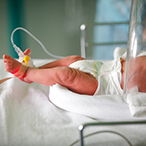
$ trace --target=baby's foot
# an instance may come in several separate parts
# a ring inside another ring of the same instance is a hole
[[[31,57],[31,50],[30,49],[26,49],[24,52],[24,55],[26,55],[30,57]]]
[[[21,65],[22,64],[13,58],[7,55],[3,55],[3,59],[5,66],[6,71],[11,73],[14,74],[17,72],[18,72],[19,69]]]
[[[22,64],[13,58],[7,55],[3,55],[3,60],[5,65],[6,71],[12,73],[12,74],[16,74],[19,70]],[[20,80],[28,83],[32,83],[33,82],[29,81],[25,78],[26,72],[25,73],[24,71],[23,76],[19,77]]]

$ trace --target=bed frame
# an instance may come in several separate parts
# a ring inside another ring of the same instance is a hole
[[[81,53],[81,57],[86,58],[87,58],[86,48],[87,50],[89,46],[99,46],[114,45],[124,45],[122,44],[126,45],[127,43],[127,41],[119,40],[121,41],[107,42],[99,42],[89,41],[87,37],[88,36],[87,32],[88,28],[93,28],[95,26],[110,26],[125,25],[129,25],[129,21],[124,21],[126,22],[117,22],[101,23],[96,23],[94,22],[82,24],[80,27],[81,36],[80,43]],[[88,58],[91,59],[93,58]]]
[[[85,136],[84,136],[83,132],[84,134],[84,129],[88,127],[95,126],[111,126],[122,125],[120,126],[125,125],[133,125],[142,124],[146,124],[146,120],[142,120],[144,121],[128,121],[112,122],[102,122],[88,123],[82,124],[78,127],[80,134],[80,146],[84,146],[84,138],[91,136],[95,134],[101,133],[104,132],[112,133],[116,134],[120,136],[124,139],[125,139],[125,141],[130,145],[128,146],[132,146],[131,142],[124,136],[122,134],[112,131],[100,131],[93,133],[90,134]]]

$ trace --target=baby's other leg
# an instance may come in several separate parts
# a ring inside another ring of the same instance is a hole
[[[71,55],[73,56],[68,56],[61,59],[56,60],[48,63],[44,65],[39,67],[39,69],[52,68],[62,66],[68,66],[74,62],[81,60],[85,60],[86,59],[76,55]]]
[[[76,55],[71,55],[73,56],[68,56],[61,59],[55,60],[46,64],[39,67],[39,69],[52,68],[60,66],[68,66],[72,63],[76,61],[83,60],[84,60],[86,59]],[[24,52],[24,55],[29,55],[27,56],[31,57],[31,50],[30,49],[26,49]]]
[[[23,53],[25,54],[23,55],[26,55],[30,57],[31,57],[31,50],[30,49],[26,49]]]

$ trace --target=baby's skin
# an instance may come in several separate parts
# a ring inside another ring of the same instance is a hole
[[[136,86],[138,87],[139,92],[146,92],[146,56],[142,56],[138,57],[134,59],[131,60],[130,65],[129,77],[128,82],[128,87],[129,89]]]
[[[38,69],[29,67],[22,77],[19,78],[20,80],[25,82],[28,83],[36,82],[44,85],[49,86],[53,85],[57,83],[61,85],[66,87],[72,91],[80,94],[93,95],[97,89],[98,85],[98,81],[92,75],[73,68],[70,68],[69,65],[74,62],[79,60],[83,60],[85,59],[79,56],[69,56],[52,62],[51,62],[37,68]],[[146,56],[142,56],[134,59],[131,62],[128,85],[129,89],[135,86],[137,86],[140,92],[146,92],[146,64],[145,66],[146,60]],[[19,69],[22,64],[8,55],[3,55],[3,60],[5,65],[6,71],[15,74]],[[125,66],[125,60],[121,59],[121,67],[122,65],[121,71],[122,77],[121,88],[123,89],[124,84]],[[32,50],[28,49],[23,53],[26,55],[30,56]]]
[[[68,88],[74,92],[81,94],[92,95],[94,94],[98,86],[98,82],[91,74],[87,73],[85,73],[76,69],[70,68],[69,65],[74,62],[79,60],[83,60],[85,59],[79,56],[69,56],[55,61],[54,61],[39,67],[38,69],[34,68],[28,67],[27,71],[24,74],[20,79],[25,82],[30,83],[34,82],[39,83],[44,85],[49,86],[53,85],[57,83]],[[11,57],[7,55],[3,55],[3,60],[5,65],[6,71],[11,73],[14,74],[17,72],[22,64],[16,60]],[[30,49],[28,49],[23,53],[26,55],[27,55],[31,53]]]

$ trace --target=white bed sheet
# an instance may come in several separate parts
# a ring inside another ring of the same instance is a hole
[[[92,119],[81,114],[83,113],[73,112],[75,111],[68,112],[58,108],[49,101],[49,96],[50,88],[36,83],[31,84],[27,84],[22,82],[15,78],[16,79],[11,79],[0,85],[0,146],[46,146],[68,146],[78,139],[79,139],[79,135],[78,126],[83,123],[92,122],[103,120],[108,120],[108,115],[101,118],[100,116],[98,120]],[[131,141],[133,145],[145,145],[146,141],[146,125],[138,125],[136,126],[126,126],[122,127],[118,126],[114,127],[110,127],[107,129],[112,130],[119,131],[128,137]],[[99,144],[104,145],[123,145],[123,140],[117,136],[113,135],[106,135],[106,141],[105,139],[105,135],[101,135],[93,139],[87,138],[87,145],[95,145]],[[2,60],[0,60],[0,79],[5,77],[12,76],[10,74],[5,72],[4,66]],[[104,130],[104,127],[98,127],[97,129],[93,128],[89,128],[89,130],[85,131],[85,135],[99,130]],[[39,65],[49,61],[50,60],[35,60],[35,64]],[[124,121],[123,120],[128,119],[128,115],[130,116],[129,120],[134,120],[128,112],[125,119],[118,117],[118,120]],[[114,119],[114,115],[112,121],[117,120],[117,118]],[[78,143],[75,145],[77,146],[80,144]],[[96,139],[99,139],[98,143]]]

